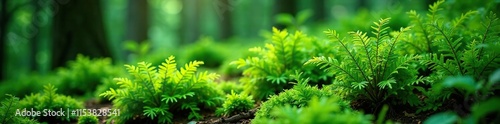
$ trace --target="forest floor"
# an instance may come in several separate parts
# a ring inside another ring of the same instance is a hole
[[[194,123],[201,124],[250,124],[252,119],[254,118],[255,112],[261,107],[257,104],[256,107],[246,112],[243,112],[232,115],[221,117],[216,116],[214,112],[201,111],[202,116],[203,115],[204,119]],[[423,123],[424,120],[435,112],[423,112],[418,114],[410,113],[414,111],[412,108],[403,106],[392,106],[387,113],[386,118],[395,122],[404,123],[419,124]],[[100,103],[95,100],[96,99],[92,99],[85,102],[86,109],[108,109],[112,108],[112,103]],[[357,110],[367,110],[370,108],[364,108],[360,106],[367,106],[365,102],[354,102],[350,105]],[[174,122],[176,124],[184,124],[193,123],[188,120],[184,119],[175,119]],[[102,124],[108,123],[105,121],[110,117],[104,116],[100,116],[98,121]],[[443,106],[442,108],[452,108],[455,104],[454,100],[450,100],[449,104]],[[113,122],[110,123],[113,124]]]

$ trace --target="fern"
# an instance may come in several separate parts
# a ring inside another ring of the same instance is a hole
[[[390,34],[390,29],[386,26],[390,19],[386,18],[374,23],[372,34],[374,35],[369,37],[367,33],[357,31],[348,33],[351,35],[350,39],[340,37],[338,33],[334,30],[327,30],[325,33],[331,41],[337,42],[341,48],[338,54],[343,58],[321,57],[314,57],[304,64],[313,64],[326,71],[336,74],[336,80],[340,83],[339,87],[350,90],[348,95],[356,99],[367,99],[372,102],[375,106],[379,106],[389,98],[393,97],[398,100],[402,100],[406,103],[413,105],[419,104],[416,96],[411,91],[417,87],[412,85],[422,82],[422,78],[416,76],[418,72],[416,72],[417,60],[421,57],[417,55],[408,55],[402,56],[395,53],[400,50],[400,38],[406,32],[410,30],[410,27],[404,28]]]
[[[318,87],[309,86],[304,83],[300,83],[296,85],[291,89],[286,90],[277,95],[272,95],[267,101],[262,103],[259,110],[257,111],[255,115],[255,119],[264,118],[272,118],[271,113],[272,109],[278,106],[282,106],[286,104],[288,104],[295,107],[302,107],[307,106],[307,101],[311,100],[314,97],[330,97],[334,96],[334,93],[330,85],[327,85],[325,88],[321,89],[316,88]],[[348,106],[348,102],[340,102],[343,108],[345,108]]]
[[[217,109],[216,114],[216,115],[220,115],[227,116],[233,114],[239,113],[240,112],[244,112],[250,110],[254,105],[254,100],[251,98],[253,97],[246,94],[236,94],[236,93],[232,91],[231,94],[226,95],[226,99],[222,106],[222,108]]]
[[[68,66],[64,68],[60,68],[57,72],[57,77],[59,77],[59,82],[55,84],[57,88],[59,88],[63,94],[76,95],[87,95],[91,93],[96,90],[99,85],[103,84],[102,81],[103,79],[110,78],[120,75],[122,70],[113,66],[110,58],[91,59],[87,57],[80,54],[76,56],[76,60],[70,61],[68,62]]]
[[[19,98],[16,97],[9,94],[7,94],[5,95],[9,97],[0,102],[0,122],[1,124],[16,123],[38,123],[38,122],[32,119],[27,118],[29,117],[17,116],[16,113],[16,109],[19,109]]]
[[[59,94],[56,93],[57,89],[54,85],[50,84],[44,86],[44,89],[42,93],[32,94],[20,100],[19,105],[19,109],[29,108],[33,108],[35,112],[36,111],[51,110],[51,111],[63,109],[75,110],[76,109],[82,109],[84,108],[83,103],[71,97]],[[71,116],[68,115],[64,116],[42,116],[34,117],[32,118],[40,122],[56,123],[57,122],[69,122],[77,120],[77,116]]]
[[[497,50],[490,49],[498,47],[498,43],[495,42],[498,38],[499,29],[496,15],[492,12],[483,19],[482,27],[472,27],[472,25],[466,22],[479,13],[476,11],[469,11],[454,19],[450,19],[438,13],[438,11],[443,9],[439,6],[445,1],[441,0],[430,6],[429,13],[427,14],[427,18],[422,18],[414,11],[407,12],[415,23],[418,30],[413,30],[412,34],[425,34],[423,35],[416,35],[415,39],[425,39],[427,47],[431,48],[435,48],[435,50],[430,50],[426,56],[425,59],[432,70],[439,71],[438,74],[449,75],[474,75],[474,78],[479,79],[484,78],[484,75],[490,72],[498,66],[499,59],[500,55]],[[475,32],[471,32],[468,30],[478,30]],[[443,79],[435,79],[439,81]]]
[[[327,81],[323,82],[320,81],[327,80],[332,76],[327,73],[323,73],[323,74],[315,72],[314,68],[301,65],[307,60],[306,56],[313,54],[322,54],[315,51],[307,51],[314,44],[319,44],[318,41],[314,40],[302,33],[298,31],[293,34],[289,34],[286,30],[281,31],[273,27],[273,34],[269,42],[265,44],[265,48],[257,47],[251,48],[248,50],[259,54],[255,57],[249,57],[246,59],[241,59],[231,62],[239,68],[246,68],[243,72],[244,77],[240,80],[244,85],[246,87],[244,92],[252,95],[258,100],[266,99],[269,95],[273,95],[280,92],[284,89],[291,88],[293,84],[289,83],[292,79],[291,75],[296,71],[301,71],[311,77],[312,83],[321,84],[331,84]]]
[[[183,68],[177,69],[175,58],[171,56],[157,68],[146,62],[139,62],[137,66],[133,65],[124,65],[131,75],[130,79],[128,78],[115,78],[120,89],[110,89],[100,95],[113,100],[114,106],[122,111],[122,115],[111,117],[121,123],[135,120],[139,120],[148,118],[156,123],[172,123],[172,119],[180,112],[189,113],[187,119],[201,119],[199,112],[203,109],[212,109],[222,103],[221,99],[222,91],[216,90],[213,81],[220,76],[206,72],[198,72],[197,68],[204,63],[200,61],[193,61],[186,64]]]
[[[427,14],[427,18],[422,18],[414,11],[407,12],[418,29],[410,31],[410,36],[405,40],[409,43],[419,44],[419,41],[426,41],[425,45],[429,48],[428,52],[417,52],[423,56],[422,60],[432,72],[430,74],[428,78],[426,78],[427,82],[440,82],[449,76],[460,76],[469,75],[473,80],[486,79],[486,74],[490,73],[495,69],[500,66],[500,51],[494,48],[499,48],[498,35],[500,32],[498,20],[494,12],[484,13],[480,11],[469,11],[457,17],[453,18],[446,16],[439,12],[444,1],[440,0],[430,6],[429,12]],[[422,92],[427,97],[424,101],[425,105],[416,112],[434,109],[435,110],[441,106],[443,102],[450,98],[453,94],[457,95],[455,99],[463,99],[467,96],[467,92],[463,92],[463,88],[447,88],[441,91],[440,88],[441,83],[432,83],[432,88],[428,89],[424,88],[417,89]],[[420,46],[407,46],[408,49],[424,49]],[[475,20],[482,21],[481,25],[474,25]],[[410,39],[418,39],[416,40],[408,40]],[[441,92],[436,92],[437,89]]]

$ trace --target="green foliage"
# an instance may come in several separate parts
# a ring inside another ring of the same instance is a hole
[[[179,50],[176,50],[176,48],[170,48],[166,49],[164,48],[158,49],[158,45],[154,44],[154,42],[147,40],[145,41],[139,41],[141,42],[135,41],[125,41],[123,46],[125,50],[127,50],[126,62],[129,63],[135,63],[143,61],[151,62],[153,65],[157,65],[161,64],[164,60],[165,54],[176,55]]]
[[[306,84],[307,80],[308,79],[300,79],[297,85],[296,85],[291,89],[286,90],[282,92],[277,95],[272,95],[267,101],[262,103],[259,110],[257,111],[255,115],[255,119],[264,118],[273,118],[270,114],[273,108],[287,104],[291,105],[293,107],[302,107],[307,106],[307,102],[313,98],[314,97],[319,97],[317,98],[326,97],[331,97],[335,95],[334,88],[332,85],[328,85],[320,89],[314,86],[310,86]],[[349,108],[349,106],[348,102],[342,101],[338,103],[341,107],[343,111],[344,108]]]
[[[431,116],[423,122],[425,123],[423,124],[432,124],[436,123],[449,124],[453,124],[457,123],[459,124],[463,123],[470,124],[483,123],[494,122],[498,122],[500,121],[498,117],[500,117],[500,108],[497,103],[500,103],[500,99],[499,97],[495,97],[485,101],[477,103],[472,106],[471,114],[469,116],[462,118],[455,113],[450,111],[438,113]]]
[[[407,34],[409,34],[407,38],[408,39],[406,39],[402,41],[406,43],[402,46],[409,50],[407,52],[415,54],[416,53],[430,53],[437,52],[435,46],[432,45],[433,41],[435,41],[436,36],[434,31],[430,25],[433,23],[435,19],[441,18],[443,17],[437,17],[437,12],[442,9],[438,8],[444,1],[441,0],[431,5],[429,5],[429,12],[426,16],[426,18],[421,16],[414,10],[407,12],[411,20],[411,24],[415,25],[412,31]],[[423,43],[421,42],[426,41]]]
[[[459,116],[452,112],[443,112],[441,113],[435,114],[430,117],[424,121],[424,124],[434,124],[438,123],[443,124],[452,124],[456,123],[456,122],[459,118]]]
[[[444,9],[440,6],[446,2],[441,0],[430,6],[426,17],[422,17],[414,11],[407,12],[415,25],[416,29],[410,32],[406,40],[408,44],[418,44],[405,47],[407,49],[416,51],[415,53],[424,54],[422,59],[432,73],[423,75],[430,75],[426,80],[429,82],[441,82],[447,80],[442,83],[433,83],[431,89],[418,89],[427,97],[424,101],[424,106],[417,111],[435,110],[454,94],[459,96],[455,99],[466,100],[468,95],[481,88],[473,81],[487,78],[487,74],[491,73],[500,66],[500,45],[498,41],[499,37],[500,29],[499,23],[495,13],[492,12],[488,13],[481,11],[469,11],[456,18],[451,18],[442,14],[440,10]],[[449,76],[460,76],[453,78],[445,78]],[[445,87],[456,87],[459,89],[453,88],[442,88]],[[420,43],[420,41],[425,41],[425,43]],[[479,25],[475,24],[480,21]],[[461,77],[467,75],[469,77]]]
[[[222,82],[217,85],[217,88],[223,91],[225,95],[226,94],[232,94],[232,92],[236,93],[237,94],[241,93],[244,89],[243,90],[243,86],[241,86],[241,85],[234,82]]]
[[[23,108],[29,109],[33,108],[34,111],[38,111],[49,110],[54,111],[65,110],[70,109],[68,110],[82,109],[84,108],[83,103],[72,98],[68,96],[61,95],[56,93],[57,90],[53,85],[49,84],[44,86],[44,89],[42,93],[33,94],[25,97],[19,103],[19,109],[25,109]],[[34,119],[38,120],[40,122],[47,122],[51,123],[60,122],[67,122],[76,121],[76,116],[71,116],[67,115],[65,116],[43,116],[35,117]]]
[[[125,40],[124,45],[125,50],[132,52],[131,53],[128,57],[128,59],[136,60],[140,59],[144,59],[145,56],[150,53],[151,48],[150,42],[146,41],[141,42],[133,41],[126,41]]]
[[[97,87],[94,93],[95,99],[96,97],[97,102],[102,103],[109,103],[112,102],[107,99],[99,96],[100,94],[105,92],[110,89],[118,89],[120,85],[114,82],[113,78],[105,78],[101,80],[102,84],[98,86]]]
[[[287,29],[292,30],[292,31],[295,30],[303,29],[305,27],[302,27],[306,22],[308,20],[312,17],[313,13],[313,11],[311,10],[303,10],[299,12],[298,12],[295,18],[293,15],[289,13],[281,13],[277,15],[276,14],[275,21],[279,24],[285,25]]]
[[[497,41],[499,30],[496,15],[492,13],[486,18],[487,21],[484,26],[484,30],[481,30],[481,33],[474,34],[462,33],[456,33],[455,28],[459,27],[461,22],[476,12],[469,12],[454,20],[453,23],[439,24],[438,23],[431,25],[438,31],[436,39],[433,43],[438,46],[439,54],[433,54],[427,59],[431,69],[436,71],[436,74],[445,75],[471,75],[475,78],[479,79],[484,78],[485,74],[491,73],[494,69],[500,65],[500,53],[496,50],[491,50],[500,47]],[[453,25],[453,27],[444,26],[444,25]],[[479,37],[475,36],[482,35]],[[465,37],[469,35],[472,36]],[[466,39],[468,40],[461,40]]]
[[[121,69],[112,66],[111,59],[109,58],[95,59],[91,59],[82,55],[78,55],[75,61],[71,61],[67,64],[69,64],[67,68],[61,68],[57,73],[57,77],[59,77],[60,81],[57,86],[61,91],[62,93],[72,95],[76,95],[93,94],[97,86],[103,84],[101,81],[105,78],[109,78],[114,77],[120,75]]]
[[[222,106],[222,108],[217,109],[216,114],[226,116],[234,114],[241,112],[244,112],[250,110],[254,105],[254,101],[252,98],[252,96],[248,96],[247,94],[236,94],[235,92],[231,92],[231,94],[226,95],[226,99]]]
[[[17,97],[22,98],[25,96],[38,91],[43,90],[43,86],[48,83],[45,82],[52,82],[56,81],[57,78],[55,76],[51,75],[29,74],[31,75],[23,75],[16,79],[5,80],[5,81],[0,82],[0,99],[9,98],[4,95],[6,94],[10,94],[14,96],[19,96]]]
[[[440,6],[445,2],[441,0],[430,6],[426,18],[421,16],[415,11],[408,12],[413,24],[415,24],[415,30],[411,31],[406,43],[412,45],[406,49],[416,49],[417,53],[432,53],[426,55],[425,59],[432,70],[436,71],[434,77],[436,77],[435,81],[440,81],[447,75],[470,75],[477,79],[482,79],[485,75],[490,73],[500,65],[500,52],[494,49],[499,47],[498,41],[500,30],[498,19],[493,12],[487,13],[480,13],[477,11],[469,11],[456,18],[452,19],[439,13],[443,8]],[[480,18],[481,26],[476,26],[474,21]],[[421,43],[420,41],[425,41],[425,43]]]
[[[294,84],[289,82],[293,80],[292,75],[296,72],[294,71],[304,72],[306,77],[311,77],[312,83],[321,84],[331,84],[328,80],[331,76],[329,73],[322,73],[318,74],[314,72],[314,68],[302,65],[307,59],[308,55],[323,54],[310,51],[315,41],[299,31],[297,31],[293,34],[289,34],[286,30],[281,31],[273,27],[273,34],[268,43],[265,44],[265,48],[258,47],[250,48],[250,51],[257,53],[257,56],[251,57],[245,59],[239,58],[241,59],[231,62],[239,68],[245,68],[243,73],[244,77],[239,80],[244,84],[245,89],[244,93],[249,93],[255,97],[258,100],[266,99],[269,95],[273,95],[278,93],[285,89],[291,88]]]
[[[403,50],[399,47],[402,43],[400,38],[406,32],[410,30],[410,26],[391,33],[389,27],[385,27],[389,23],[389,18],[385,18],[373,23],[376,24],[370,28],[374,30],[371,37],[366,33],[358,31],[354,32],[349,32],[351,38],[343,38],[334,30],[328,30],[324,32],[332,42],[337,42],[341,50],[336,53],[340,56],[339,58],[331,57],[315,57],[306,62],[306,65],[311,64],[316,65],[328,72],[334,73],[336,80],[335,85],[346,91],[348,96],[355,100],[362,99],[370,100],[374,106],[378,106],[390,99],[392,104],[402,102],[402,104],[417,105],[421,103],[413,92],[416,87],[415,85],[422,82],[423,78],[417,76],[418,72],[417,69],[419,56],[415,55],[400,55],[396,52]]]
[[[479,81],[475,81],[473,77],[469,76],[452,76],[448,77],[441,83],[436,83],[432,86],[432,90],[428,92],[424,92],[430,97],[425,101],[429,103],[418,111],[434,109],[435,110],[446,100],[450,98],[453,93],[460,95],[465,95],[457,100],[462,100],[467,101],[472,100],[472,102],[483,101],[489,98],[494,95],[495,91],[498,91],[500,88],[500,86],[496,84],[499,83],[498,75],[500,74],[500,69],[497,69],[489,78],[490,80],[486,84],[484,80]]]
[[[1,101],[0,108],[0,123],[3,124],[19,123],[22,124],[33,124],[38,123],[37,121],[30,119],[26,117],[20,116],[16,116],[16,109],[20,108],[19,105],[19,98],[16,97],[11,95],[6,95],[9,97],[4,100]]]
[[[220,76],[213,73],[203,72],[197,72],[197,68],[204,63],[200,61],[192,61],[186,64],[183,68],[177,69],[176,61],[174,56],[170,56],[166,61],[157,67],[152,66],[151,63],[143,62],[139,62],[137,66],[131,65],[124,65],[132,77],[128,78],[115,78],[120,89],[110,89],[100,95],[113,100],[114,107],[121,110],[121,115],[111,117],[119,123],[123,123],[134,120],[149,120],[153,123],[172,123],[172,118],[181,118],[182,113],[188,113],[188,119],[200,119],[202,118],[199,112],[203,109],[212,109],[222,103],[222,92],[216,89],[213,81]]]
[[[218,47],[221,45],[219,44],[214,43],[213,39],[208,37],[203,37],[205,38],[202,38],[194,44],[186,46],[184,49],[183,62],[185,61],[186,62],[190,60],[195,60],[202,61],[205,63],[205,67],[214,68],[216,68],[222,65],[224,61],[225,54],[226,52],[222,50],[226,48]]]
[[[79,116],[78,120],[78,124],[99,124],[99,120],[98,120],[97,116]]]
[[[284,124],[282,123],[291,124],[330,124],[334,123],[351,124],[370,124],[373,117],[370,115],[363,115],[362,113],[356,112],[346,108],[343,108],[342,102],[339,97],[331,96],[333,97],[327,98],[323,97],[319,100],[318,97],[314,97],[310,100],[304,101],[307,102],[307,106],[305,106],[298,108],[296,106],[292,106],[288,104],[284,105],[280,105],[273,108],[270,114],[273,118],[267,117],[260,117],[253,120],[252,119],[252,123],[259,124]]]
[[[491,73],[488,83],[484,83],[483,81],[476,82],[471,76],[459,76],[449,77],[442,83],[435,84],[433,88],[435,94],[440,94],[443,90],[448,89],[454,89],[458,92],[462,92],[466,95],[465,98],[467,100],[472,99],[474,103],[470,109],[471,113],[468,117],[464,118],[460,118],[456,113],[448,111],[449,112],[444,112],[433,115],[427,119],[424,123],[431,123],[435,122],[442,121],[441,119],[448,118],[446,122],[453,123],[459,122],[466,123],[480,123],[491,122],[492,118],[490,117],[495,117],[496,121],[500,121],[497,117],[500,117],[500,107],[496,104],[500,103],[500,98],[496,97],[492,97],[496,93],[493,91],[498,91],[500,88],[497,84],[500,83],[500,78],[497,76],[500,75],[500,69],[497,69],[492,75]],[[488,117],[486,116],[491,115]]]

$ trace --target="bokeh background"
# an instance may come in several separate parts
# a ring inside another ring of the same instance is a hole
[[[203,60],[208,69],[222,74],[224,78],[229,79],[236,74],[234,67],[227,66],[229,62],[247,55],[247,49],[258,44],[262,44],[273,27],[291,30],[299,30],[318,37],[325,37],[321,32],[329,28],[345,32],[353,30],[368,31],[372,22],[381,18],[392,17],[391,24],[392,29],[409,25],[409,20],[406,14],[409,10],[426,11],[435,0],[1,0],[0,13],[0,78],[3,89],[14,90],[24,84],[35,89],[42,86],[43,82],[65,82],[51,80],[47,77],[60,77],[66,73],[73,74],[73,77],[87,78],[64,70],[77,70],[81,66],[82,70],[90,70],[83,66],[94,67],[98,70],[103,70],[100,65],[117,67],[109,70],[118,70],[123,68],[123,64],[135,63],[141,61],[148,61],[157,64],[161,62],[170,55],[174,55],[179,59],[179,63],[183,63],[193,60]],[[482,11],[491,10],[499,12],[499,0],[483,0],[479,1],[459,0],[449,0],[445,2],[449,8],[450,14],[459,14],[469,10],[475,10]],[[94,58],[108,58],[100,62],[90,61]],[[78,53],[82,55],[81,60],[76,60]],[[109,72],[99,72],[94,75],[102,75]],[[12,91],[3,90],[3,92],[17,94]],[[30,89],[18,88],[29,93]],[[36,86],[29,82],[37,82]],[[81,72],[86,74],[91,72]]]

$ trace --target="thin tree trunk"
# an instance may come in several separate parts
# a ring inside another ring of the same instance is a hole
[[[230,0],[220,0],[217,2],[220,2],[220,8],[215,8],[220,10],[218,11],[217,11],[220,16],[219,20],[220,19],[219,23],[220,27],[220,33],[221,39],[225,39],[229,38],[232,34],[233,33],[232,28],[232,4],[228,1]]]
[[[201,6],[200,1],[196,0],[183,0],[183,8],[181,14],[182,18],[181,25],[182,25],[179,29],[181,41],[182,43],[180,44],[186,44],[191,43],[197,40],[199,37],[201,33],[200,28],[200,18]]]
[[[314,0],[316,1],[312,1],[314,6],[313,5],[314,11],[313,20],[316,21],[324,21],[325,19],[326,14],[325,11],[325,7],[326,1],[324,0]]]
[[[40,25],[39,13],[41,9],[41,6],[39,2],[41,0],[32,0],[31,3],[34,9],[31,22],[31,25],[28,30],[30,32],[27,34],[31,34],[29,42],[30,42],[30,54],[28,55],[29,65],[29,69],[32,70],[39,71],[38,64],[36,60],[36,54],[38,53],[39,49],[39,35]]]
[[[147,0],[128,0],[127,16],[126,31],[125,40],[128,41],[129,40],[134,41],[138,43],[144,42],[148,39],[149,19],[149,6]],[[127,51],[123,53],[126,57],[128,62],[129,61],[134,60],[128,57],[132,53],[129,51]]]
[[[0,68],[3,68],[0,71],[0,80],[6,79],[5,78],[5,71],[7,70],[3,70],[5,68],[5,64],[7,60],[6,55],[6,37],[5,37],[7,33],[6,32],[8,23],[10,20],[10,18],[7,12],[7,0],[1,0],[0,21]]]
[[[140,42],[144,41],[148,39],[149,17],[149,7],[147,0],[129,0],[128,2],[127,17],[127,21],[126,40],[133,40],[139,42]]]
[[[53,20],[52,35],[53,40],[52,45],[52,68],[59,67],[65,65],[67,61],[75,59],[77,54],[81,54],[92,57],[111,57],[111,52],[109,48],[103,24],[103,20],[100,0],[72,0],[67,3],[59,6],[59,11],[55,12]]]
[[[275,6],[276,6],[274,11],[274,15],[280,14],[283,13],[287,13],[293,15],[291,16],[295,16],[297,12],[297,0],[276,0],[275,2]],[[275,24],[275,27],[279,28],[277,29],[282,29],[286,28],[286,25],[279,24]]]

